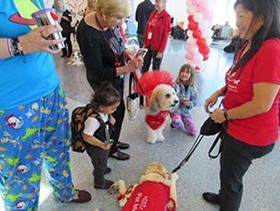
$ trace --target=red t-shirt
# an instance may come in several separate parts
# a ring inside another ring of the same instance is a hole
[[[224,108],[228,110],[239,106],[251,100],[253,96],[253,84],[261,82],[268,82],[278,84],[280,84],[280,39],[270,39],[263,42],[263,43],[258,51],[245,65],[241,75],[237,78],[238,74],[240,70],[237,70],[234,75],[227,79],[230,69],[226,75],[227,92],[223,102]],[[249,118],[232,120],[233,121],[228,122],[228,126],[227,133],[236,139],[251,145],[260,146],[266,146],[275,142],[278,137],[278,125],[279,121],[278,117],[279,99],[279,91],[271,108],[269,111]],[[242,50],[241,48],[236,57],[237,60]]]

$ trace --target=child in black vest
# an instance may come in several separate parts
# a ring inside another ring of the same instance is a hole
[[[93,176],[94,174],[94,188],[99,189],[108,189],[113,183],[113,182],[104,178],[104,174],[111,172],[111,168],[107,167],[108,154],[111,146],[110,141],[111,141],[110,136],[112,128],[111,126],[115,124],[115,120],[111,114],[116,110],[120,103],[121,98],[119,93],[110,83],[105,81],[101,83],[100,87],[96,90],[90,103],[97,114],[96,118],[90,116],[85,122],[85,127],[83,131],[83,137],[87,144],[87,153],[90,157],[94,168]]]

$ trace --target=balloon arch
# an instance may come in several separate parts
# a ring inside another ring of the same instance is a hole
[[[188,63],[194,66],[197,71],[201,70],[204,61],[206,61],[209,57],[209,53],[210,51],[209,46],[212,41],[212,37],[211,39],[213,33],[211,29],[212,24],[212,20],[214,15],[210,7],[211,5],[209,0],[186,0],[187,7],[188,21],[188,33],[187,31],[188,38],[186,43],[186,47],[187,53],[186,51],[185,57]]]

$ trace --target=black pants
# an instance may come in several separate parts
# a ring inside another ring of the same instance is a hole
[[[119,142],[119,138],[122,127],[123,122],[125,114],[125,104],[123,98],[124,82],[122,79],[121,82],[113,84],[114,87],[119,91],[121,96],[121,100],[120,104],[117,108],[117,109],[112,115],[115,119],[116,121],[114,126],[114,130],[112,132],[111,137],[114,141],[110,149],[110,154],[113,154],[118,151],[117,144]],[[94,91],[99,85],[98,84],[89,82]]]
[[[221,169],[220,173],[221,187],[220,192],[220,196],[221,206],[220,211],[238,211],[240,206],[243,190],[243,186],[242,179],[249,167],[252,163],[252,160],[259,158],[271,152],[274,146],[274,144],[262,147],[249,145],[245,143],[239,141],[235,139],[226,133],[222,138],[222,148],[220,162]]]
[[[144,43],[144,36],[145,35],[139,34],[137,36],[139,47],[142,48]]]
[[[91,159],[94,169],[94,184],[100,187],[104,186],[105,184],[105,182],[104,173],[107,167],[108,155],[108,150],[96,149],[96,147],[92,146],[88,146],[87,149],[87,153]]]
[[[64,43],[65,44],[65,48],[62,48],[62,51],[63,55],[70,57],[72,53],[72,47],[71,38],[71,34],[68,35],[64,37],[66,38],[66,39]]]
[[[150,46],[147,48],[148,50],[144,58],[144,63],[142,69],[142,73],[144,73],[148,71],[151,64],[151,59],[152,61],[152,70],[159,70],[160,68],[160,66],[162,61],[163,55],[162,58],[156,58],[156,56],[158,52],[158,51],[152,50],[151,51]]]

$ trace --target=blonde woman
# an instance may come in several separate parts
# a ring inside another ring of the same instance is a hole
[[[89,14],[83,19],[79,25],[77,33],[77,40],[84,58],[86,70],[87,79],[93,90],[97,89],[103,81],[110,81],[123,97],[124,78],[124,74],[135,71],[136,69],[141,68],[143,64],[143,60],[139,58],[132,59],[133,52],[126,50],[124,41],[117,27],[123,24],[123,19],[131,15],[129,0],[98,0],[95,4],[95,11]],[[125,112],[125,105],[122,97],[122,99],[117,109],[112,115],[116,119],[115,128],[112,134],[112,139],[115,141],[110,150],[109,156],[121,160],[125,160],[129,159],[129,155],[118,150],[130,148],[128,144],[119,142],[119,138],[122,126],[122,124]],[[129,60],[127,64],[124,63]]]
[[[96,0],[87,0],[87,6],[84,11],[84,17],[90,13],[94,11],[94,7]]]

